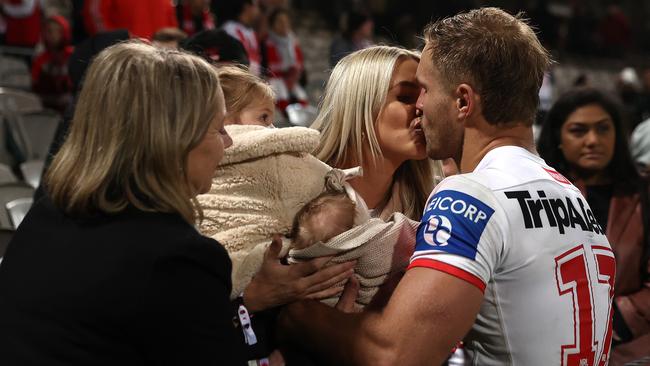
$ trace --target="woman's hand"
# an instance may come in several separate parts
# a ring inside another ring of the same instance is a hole
[[[334,265],[324,268],[325,264],[330,261],[332,257],[320,257],[306,262],[289,265],[284,265],[280,263],[279,257],[282,246],[280,236],[274,236],[272,243],[266,251],[264,261],[261,268],[244,291],[244,303],[250,312],[255,312],[303,299],[320,299],[333,296],[343,291],[343,286],[333,286],[352,276],[355,262],[348,262]]]

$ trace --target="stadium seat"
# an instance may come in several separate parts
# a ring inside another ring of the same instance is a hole
[[[28,161],[33,160],[45,160],[48,154],[49,148],[61,119],[59,115],[53,111],[44,110],[42,111],[16,114],[9,116],[6,120],[22,156],[24,160]]]
[[[0,184],[13,183],[17,183],[18,181],[17,177],[15,176],[10,167],[4,164],[0,164]]]
[[[19,198],[27,198],[32,199],[34,192],[34,188],[24,183],[12,183],[0,185],[0,205],[6,209],[0,209],[0,229],[15,229],[14,220],[18,221],[20,208],[16,208],[12,204],[12,210],[15,210],[14,213],[10,214],[7,204]],[[15,212],[15,219],[11,219]]]
[[[36,94],[4,87],[0,87],[0,113],[4,115],[16,113],[29,113],[43,110],[43,106],[40,99]]]
[[[44,167],[44,160],[31,160],[23,163],[20,166],[21,171],[25,182],[34,188],[38,188],[41,178]]]
[[[11,221],[14,228],[17,229],[31,207],[33,203],[33,197],[25,197],[23,198],[18,198],[7,203],[6,204],[6,208],[8,212]]]
[[[31,90],[31,74],[27,73],[12,71],[8,71],[0,74],[0,86],[4,87],[8,87],[21,90],[25,90],[27,91]]]

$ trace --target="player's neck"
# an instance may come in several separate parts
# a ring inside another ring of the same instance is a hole
[[[532,127],[521,123],[509,123],[505,125],[494,126],[489,124],[484,120],[468,125],[465,130],[463,149],[460,166],[460,173],[466,173],[471,172],[475,169],[486,154],[493,149],[504,146],[518,146],[530,151],[536,153],[532,131]]]

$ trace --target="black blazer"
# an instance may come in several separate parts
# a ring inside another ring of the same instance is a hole
[[[131,208],[120,214],[87,220],[74,219],[62,214],[47,198],[37,202],[25,218],[9,246],[4,260],[0,265],[0,365],[245,365],[245,349],[242,332],[233,324],[233,306],[228,299],[231,288],[231,263],[225,249],[214,240],[202,236],[178,215],[146,212]]]

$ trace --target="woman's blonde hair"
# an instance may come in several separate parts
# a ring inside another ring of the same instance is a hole
[[[202,215],[187,177],[186,168],[188,154],[202,139],[212,121],[225,111],[218,73],[214,67],[198,57],[178,51],[159,49],[138,41],[129,41],[108,48],[99,54],[88,69],[76,108],[69,135],[54,160],[46,176],[46,187],[54,204],[68,214],[82,216],[118,213],[130,205],[145,211],[178,213],[188,222],[194,224]]]
[[[385,103],[396,64],[400,59],[409,58],[419,61],[420,57],[419,53],[396,47],[384,46],[375,46],[355,52],[341,59],[334,69],[327,83],[324,97],[320,106],[320,111],[312,127],[321,132],[321,142],[313,154],[321,160],[336,167],[351,163],[363,165],[365,160],[370,158],[372,162],[383,155],[375,133],[377,118]],[[419,220],[429,195],[438,179],[442,178],[442,170],[440,162],[434,162],[428,159],[422,160],[409,160],[403,163],[394,174],[393,185],[397,184],[399,197],[391,197],[392,188],[377,209],[382,210],[391,198],[398,200],[404,214],[412,219]],[[364,141],[368,142],[369,156],[364,156]]]
[[[218,70],[221,84],[224,93],[227,112],[226,119],[236,119],[240,113],[254,101],[265,100],[271,101],[271,103],[275,103],[275,95],[269,84],[257,76],[240,67],[232,65],[220,66]]]

